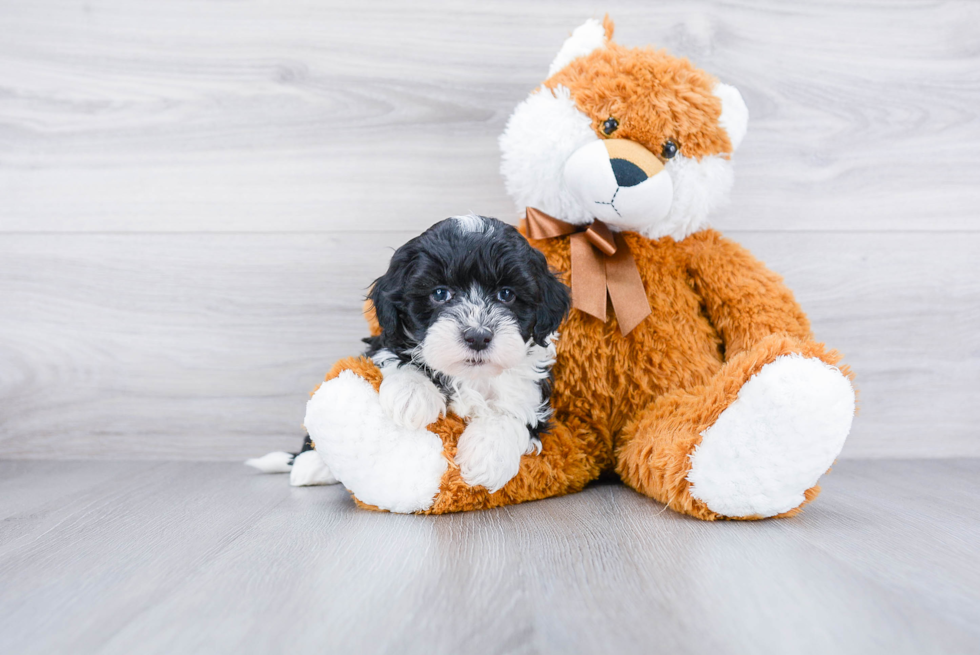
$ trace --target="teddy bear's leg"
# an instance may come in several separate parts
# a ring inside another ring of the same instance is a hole
[[[706,385],[684,390],[677,390],[659,398],[623,430],[617,452],[617,469],[625,483],[681,512],[705,519],[728,518],[754,519],[792,514],[818,494],[817,480],[830,467],[843,446],[854,414],[855,396],[847,370],[835,367],[840,355],[823,351],[823,345],[777,335],[765,339],[755,348],[734,356]]]
[[[492,507],[559,495],[579,490],[599,474],[598,458],[592,452],[600,447],[588,427],[571,418],[567,423],[557,422],[548,434],[542,436],[542,453],[522,456],[518,474],[498,491],[492,494],[482,487],[469,487],[461,478],[459,469],[453,461],[458,440],[466,425],[454,416],[441,418],[424,429],[405,428],[394,423],[381,408],[377,390],[382,380],[380,371],[367,358],[352,358],[338,363],[308,403],[305,424],[319,452],[333,473],[352,493],[361,507],[404,513],[443,513]]]

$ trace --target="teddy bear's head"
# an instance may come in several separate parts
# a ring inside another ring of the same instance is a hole
[[[709,213],[727,198],[733,179],[731,156],[746,132],[748,111],[738,91],[693,66],[690,62],[650,48],[627,48],[612,41],[613,25],[607,16],[603,22],[593,19],[578,27],[563,45],[552,64],[546,81],[515,109],[500,140],[503,174],[508,191],[520,209],[530,206],[571,224],[587,224],[597,217],[615,229],[639,232],[651,238],[670,236],[679,240],[704,226]]]

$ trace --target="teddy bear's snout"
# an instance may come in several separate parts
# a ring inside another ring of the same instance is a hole
[[[610,160],[612,168],[617,184],[621,187],[631,187],[641,183],[649,177],[641,168],[629,160],[616,158]]]
[[[592,216],[622,229],[635,230],[642,229],[666,217],[673,201],[673,182],[663,163],[654,154],[639,143],[625,139],[604,139],[590,142],[574,152],[565,163],[563,174],[565,187],[578,201],[583,209]]]
[[[663,164],[652,152],[636,142],[625,139],[607,139],[602,142],[609,157],[611,167],[617,183],[621,187],[629,187],[636,186],[664,170]]]

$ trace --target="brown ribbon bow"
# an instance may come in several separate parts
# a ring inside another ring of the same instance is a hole
[[[574,307],[603,321],[607,320],[607,292],[611,300],[620,329],[624,337],[652,312],[645,289],[634,259],[622,235],[613,233],[605,223],[597,219],[587,226],[577,226],[560,220],[532,207],[527,207],[524,224],[528,238],[540,240],[570,235],[570,246],[572,277],[572,303]]]

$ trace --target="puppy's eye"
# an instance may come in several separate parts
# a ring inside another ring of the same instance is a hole
[[[680,147],[672,140],[668,139],[663,145],[661,155],[663,159],[672,159],[677,153]]]
[[[605,120],[602,125],[602,130],[604,134],[608,136],[617,130],[619,126],[619,121],[615,118],[611,116]]]
[[[437,304],[442,304],[449,301],[454,296],[450,289],[443,287],[438,287],[430,294],[430,298]]]
[[[497,295],[497,299],[501,302],[505,304],[509,304],[513,302],[516,298],[516,294],[512,289],[508,288],[503,288],[498,291]]]

